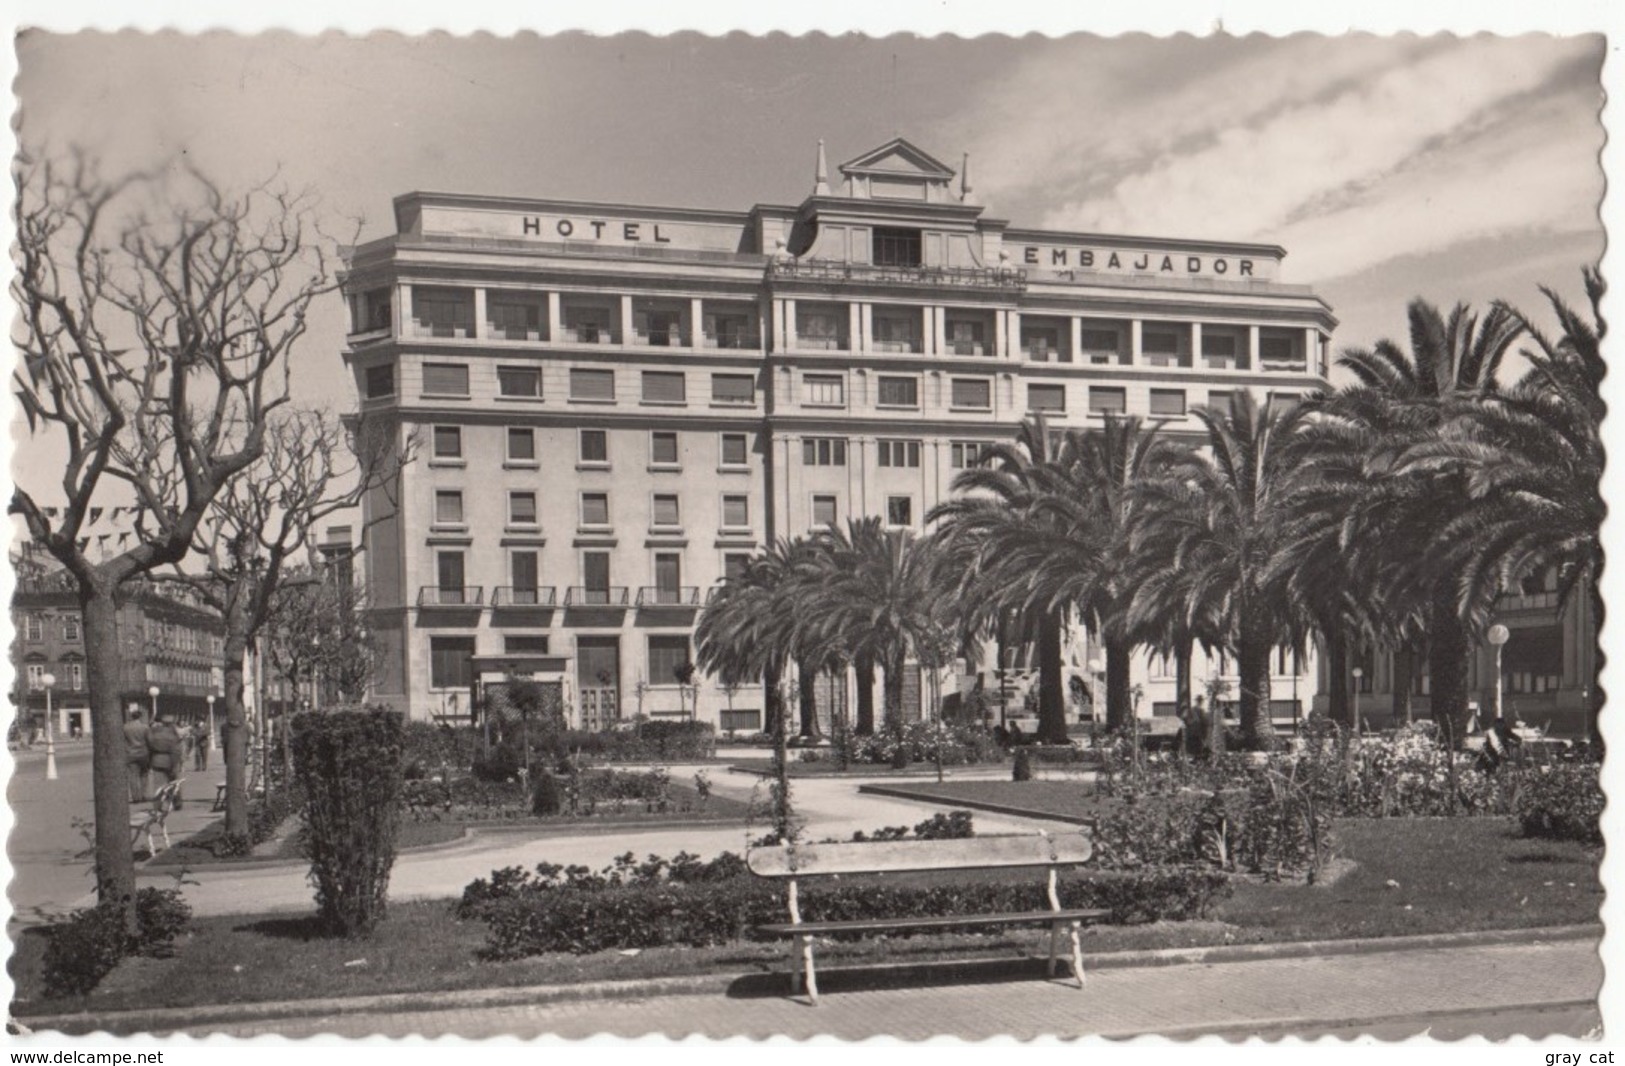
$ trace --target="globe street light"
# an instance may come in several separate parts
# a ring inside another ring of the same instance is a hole
[[[1503,699],[1502,649],[1509,639],[1510,635],[1509,629],[1505,625],[1497,624],[1488,629],[1487,639],[1494,648],[1494,674],[1495,678],[1493,716],[1495,721],[1499,722],[1504,719]]]
[[[1357,737],[1360,733],[1359,697],[1361,689],[1361,682],[1364,672],[1362,666],[1355,666],[1352,670],[1352,676],[1354,680],[1353,703],[1353,730]]]
[[[208,713],[208,750],[213,751],[218,751],[215,728],[214,709],[216,694],[210,693],[206,698]]]
[[[52,673],[45,673],[40,680],[44,689],[47,707],[46,724],[46,780],[57,780],[59,775],[55,758],[52,691],[57,679]]]
[[[158,685],[153,685],[148,688],[148,693],[151,700],[151,721],[156,723],[158,716],[158,698],[160,693],[160,689]]]

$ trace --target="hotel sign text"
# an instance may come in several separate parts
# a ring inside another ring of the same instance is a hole
[[[671,243],[671,238],[662,233],[660,223],[589,219],[554,218],[539,216],[522,216],[520,220],[522,235],[549,238],[604,240],[627,242]]]
[[[1171,274],[1198,274],[1231,275],[1243,277],[1254,277],[1254,259],[1195,255],[1108,251],[1080,248],[1026,246],[1023,250],[1024,265],[1044,266],[1060,270],[1075,269]]]

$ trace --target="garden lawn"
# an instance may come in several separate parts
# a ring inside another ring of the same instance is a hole
[[[788,971],[784,945],[746,943],[703,949],[676,947],[645,950],[632,957],[609,951],[581,957],[554,955],[503,963],[478,961],[485,926],[453,919],[449,902],[397,905],[372,939],[349,942],[316,938],[308,918],[235,916],[197,920],[171,960],[127,959],[89,998],[42,999],[38,968],[45,938],[37,930],[22,934],[10,966],[19,996],[12,1009],[19,1015],[542,984],[702,973],[737,975]],[[1237,878],[1233,896],[1219,904],[1211,920],[1090,930],[1086,952],[1403,935],[1595,923],[1602,897],[1594,852],[1572,843],[1521,839],[1511,821],[1499,818],[1344,820],[1335,825],[1343,875],[1327,885],[1273,884]],[[820,949],[833,965],[1043,955],[1048,934],[1040,930],[981,936],[963,935],[867,940]]]

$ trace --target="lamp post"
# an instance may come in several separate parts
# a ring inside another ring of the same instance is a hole
[[[214,707],[216,700],[216,694],[210,693],[206,698],[208,714],[208,751],[218,751],[215,728]]]
[[[1505,625],[1497,624],[1488,629],[1487,639],[1494,649],[1494,692],[1493,719],[1498,722],[1504,719],[1503,694],[1502,651],[1510,636],[1509,630]]]
[[[1361,666],[1355,666],[1351,671],[1354,682],[1353,689],[1353,732],[1356,736],[1360,735],[1361,727],[1359,708],[1359,698],[1361,687],[1361,680],[1365,674]]]
[[[156,684],[149,687],[148,692],[151,702],[151,721],[156,721],[158,717],[158,699],[160,692],[160,688]]]
[[[56,679],[52,673],[46,673],[40,679],[45,692],[46,706],[46,780],[58,780],[58,775],[54,743],[54,711],[52,693]]]

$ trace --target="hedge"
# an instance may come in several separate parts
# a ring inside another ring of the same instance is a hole
[[[48,996],[86,995],[128,955],[167,957],[173,953],[174,941],[185,932],[191,917],[191,908],[177,889],[140,888],[135,897],[136,934],[127,933],[122,907],[105,903],[73,912],[67,920],[51,927],[42,962],[43,983]]]

